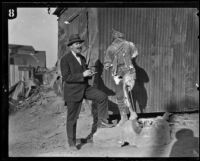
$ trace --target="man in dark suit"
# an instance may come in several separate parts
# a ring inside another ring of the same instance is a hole
[[[67,44],[71,51],[63,56],[60,63],[61,71],[62,76],[64,84],[64,99],[67,105],[68,110],[67,111],[67,120],[66,127],[68,139],[69,147],[73,150],[77,150],[76,143],[76,131],[77,121],[81,108],[82,101],[84,98],[90,100],[97,102],[98,121],[97,126],[99,127],[103,127],[108,128],[113,127],[113,125],[108,123],[108,98],[106,94],[99,90],[93,87],[88,84],[88,79],[95,74],[92,70],[87,69],[87,65],[85,59],[81,54],[82,47],[82,43],[85,40],[81,40],[78,34],[74,34],[70,36],[68,44]]]

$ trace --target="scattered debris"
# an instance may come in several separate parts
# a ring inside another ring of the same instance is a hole
[[[10,91],[10,97],[14,100],[18,100],[19,98],[24,96],[25,95],[25,91],[24,82],[23,81],[19,81],[15,86],[15,89],[14,87],[12,94]]]
[[[159,116],[155,118],[144,119],[134,120],[129,120],[125,122],[122,126],[118,127],[111,128],[99,129],[97,131],[94,135],[94,143],[97,144],[102,145],[103,142],[107,142],[105,146],[115,146],[120,144],[121,148],[125,145],[129,145],[138,147],[160,145],[165,145],[171,142],[171,138],[170,134],[171,130],[171,129],[168,122],[170,114],[167,113],[162,116],[163,117]]]
[[[33,107],[35,105],[37,105],[38,106],[47,104],[48,102],[57,96],[56,94],[52,94],[52,96],[49,92],[48,94],[46,93],[50,90],[45,86],[39,86],[32,81],[30,80],[31,81],[27,82],[20,81],[10,89],[9,98],[9,113],[11,114],[16,112],[21,109]]]
[[[43,86],[37,79],[30,79],[25,81],[21,81],[21,80],[14,85],[9,89],[9,114],[14,113],[20,109],[29,108],[35,105],[40,106],[40,105],[44,105],[46,104],[55,97],[60,96],[62,97],[63,93],[62,92],[62,78],[60,72],[56,69],[52,69],[52,70],[45,73],[45,76],[48,77],[48,81],[46,78],[46,82]],[[58,105],[55,105],[57,109],[58,114],[59,113],[63,110],[61,108],[64,106],[62,101],[57,101]],[[47,91],[53,91],[51,90],[55,91],[54,92],[53,96]]]

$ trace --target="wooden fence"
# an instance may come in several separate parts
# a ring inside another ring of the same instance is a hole
[[[9,88],[15,84],[19,81],[21,80],[25,81],[23,80],[28,80],[29,78],[29,71],[19,71],[18,66],[16,65],[10,65],[9,72]]]

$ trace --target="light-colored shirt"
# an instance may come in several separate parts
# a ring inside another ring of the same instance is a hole
[[[76,53],[73,51],[71,51],[75,58],[76,58],[80,65],[82,65],[81,62],[81,61],[80,57],[76,56]]]

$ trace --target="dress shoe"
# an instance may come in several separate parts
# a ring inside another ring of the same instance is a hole
[[[85,138],[87,139],[87,143],[93,143],[93,133],[91,133]]]
[[[86,139],[87,143],[93,143],[93,137],[89,137],[87,138]]]
[[[93,143],[93,138],[83,138],[82,140],[81,138],[81,143],[84,144],[89,143]]]
[[[77,151],[79,149],[74,145],[70,145],[72,146],[69,146],[70,151]]]
[[[110,128],[114,127],[114,124],[110,124],[106,122],[103,120],[102,120],[98,122],[97,128]]]
[[[81,144],[82,140],[81,142],[82,138],[78,138],[77,140],[76,138],[76,144]]]

